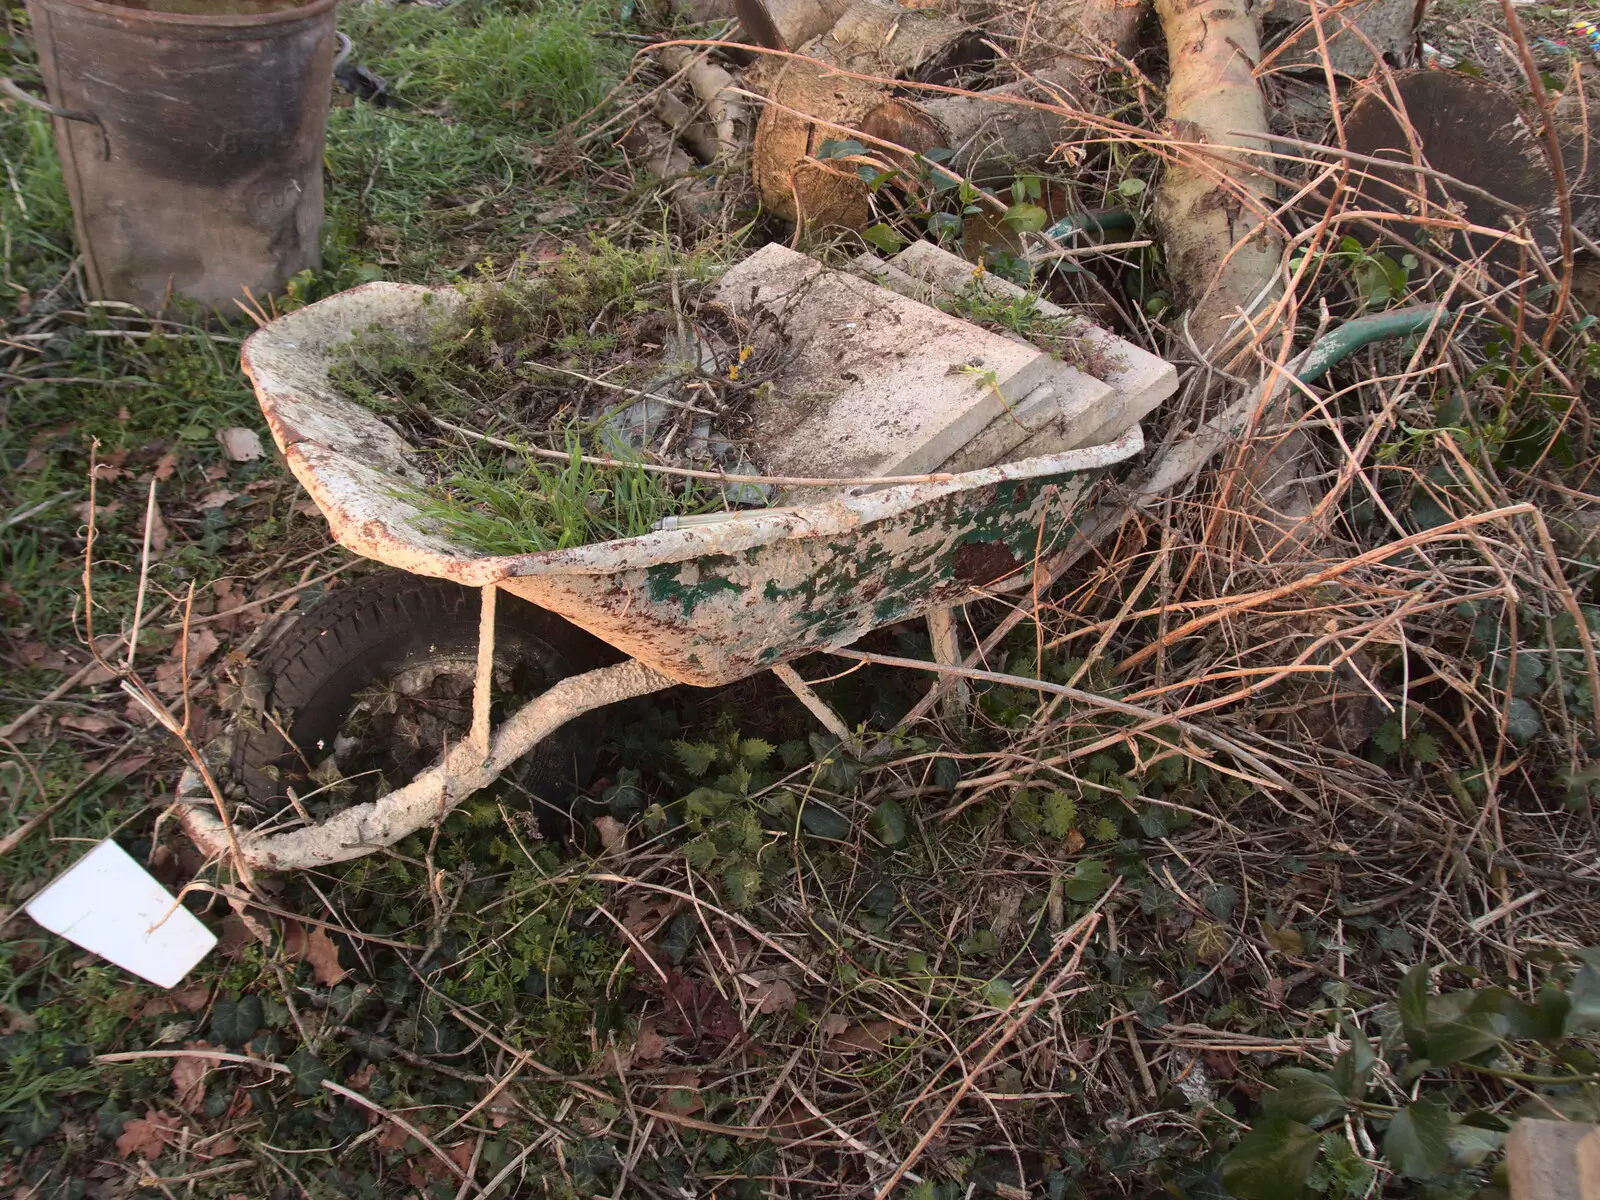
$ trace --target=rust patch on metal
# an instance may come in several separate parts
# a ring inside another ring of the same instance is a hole
[[[971,585],[980,586],[991,583],[1017,571],[1022,565],[1007,546],[993,542],[966,542],[957,547],[954,557],[954,573],[957,579]]]

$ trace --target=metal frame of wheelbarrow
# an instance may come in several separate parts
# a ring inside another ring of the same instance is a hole
[[[478,556],[427,530],[406,496],[417,486],[408,446],[371,412],[336,394],[327,377],[335,346],[366,324],[426,337],[457,294],[393,285],[366,285],[281,318],[248,339],[242,359],[287,464],[327,517],[334,539],[351,551],[401,569],[481,588],[482,604],[471,732],[411,782],[373,802],[354,805],[318,825],[280,831],[229,829],[197,770],[180,785],[177,817],[199,848],[250,869],[283,870],[323,865],[362,856],[440,820],[469,795],[491,783],[551,732],[587,711],[684,683],[711,687],[772,670],[822,723],[849,744],[850,730],[787,663],[803,655],[849,645],[870,629],[926,615],[937,661],[952,666],[959,659],[951,611],[966,600],[1027,585],[1031,560],[1072,534],[1071,514],[1087,481],[1143,448],[1137,425],[1114,442],[918,482],[874,481],[874,491],[851,487],[821,503],[743,513],[722,521],[562,551],[499,557]],[[501,588],[560,614],[632,656],[629,661],[563,679],[491,730],[495,607]]]

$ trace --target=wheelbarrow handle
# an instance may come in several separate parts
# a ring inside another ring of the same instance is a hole
[[[109,136],[101,119],[94,113],[67,109],[50,103],[26,91],[9,77],[0,77],[0,90],[22,103],[57,118],[94,124],[101,133],[103,158],[109,160],[111,151]]]

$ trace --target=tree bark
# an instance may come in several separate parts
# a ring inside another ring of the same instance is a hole
[[[1187,311],[1188,330],[1198,348],[1217,362],[1226,358],[1250,331],[1241,316],[1252,316],[1275,297],[1283,241],[1261,214],[1274,206],[1274,186],[1257,171],[1247,153],[1193,155],[1190,151],[1172,160],[1157,191],[1155,213],[1166,246],[1169,270]],[[1257,29],[1242,0],[1156,0],[1169,54],[1168,121],[1179,140],[1258,151],[1268,147],[1266,113],[1252,70],[1260,55]]]

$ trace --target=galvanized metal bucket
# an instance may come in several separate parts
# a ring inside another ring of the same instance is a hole
[[[374,325],[421,342],[464,297],[451,290],[373,282],[282,317],[249,337],[241,355],[275,439],[291,469],[327,517],[336,540],[354,552],[400,569],[480,587],[494,584],[564,617],[651,667],[682,683],[711,686],[743,678],[821,648],[848,645],[868,631],[1029,579],[1028,565],[1069,538],[1079,495],[1093,476],[1143,447],[1137,426],[1114,442],[918,483],[850,491],[824,504],[749,513],[735,519],[558,551],[499,557],[483,556],[429,529],[409,498],[423,481],[412,460],[413,449],[379,417],[333,390],[328,375],[339,343]]]
[[[241,0],[227,14],[160,11],[90,0],[27,0],[91,295],[160,311],[175,295],[230,312],[236,299],[279,294],[294,274],[320,263],[319,238],[323,212],[322,161],[335,51],[334,0],[320,0],[292,7]]]

